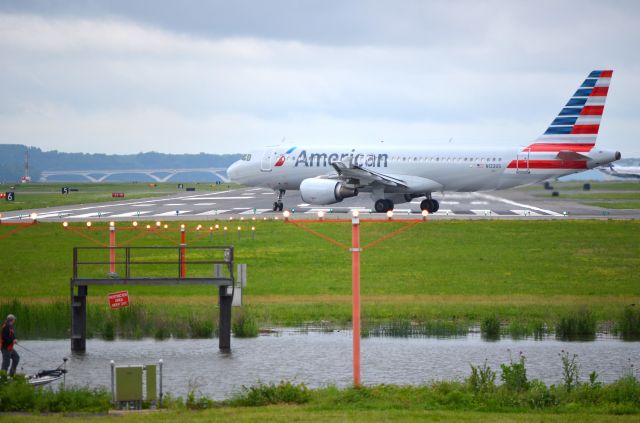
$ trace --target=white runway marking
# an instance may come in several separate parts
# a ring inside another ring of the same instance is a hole
[[[193,200],[199,201],[200,200],[228,200],[249,199],[253,199],[256,197],[252,196],[232,196],[230,197],[204,197],[194,198]],[[182,198],[185,200],[190,200],[187,198]]]
[[[195,203],[194,206],[211,206],[217,204],[214,202],[210,202],[206,203]]]
[[[185,205],[185,203],[165,203],[167,204],[162,204],[162,206],[172,206],[172,207]]]
[[[261,214],[265,212],[272,211],[272,209],[256,209],[255,212],[255,214]],[[250,209],[243,212],[239,213],[245,215],[245,214],[250,215],[254,213],[253,209]]]
[[[461,203],[457,201],[439,201],[440,205],[457,205]]]
[[[92,217],[105,216],[110,214],[112,212],[91,212],[93,213],[88,213],[77,215],[69,216],[69,218],[75,218],[73,219],[80,218],[88,218]]]
[[[178,211],[173,211],[156,214],[152,215],[155,217],[170,216],[177,216],[189,213],[192,210],[176,210]]]
[[[489,203],[486,201],[472,201],[471,204],[474,205],[486,205]]]
[[[487,216],[492,214],[492,211],[490,210],[476,210],[472,209],[470,211],[477,215],[482,215]]]
[[[222,214],[231,210],[228,210],[221,209],[219,210],[211,210],[206,212],[198,213],[195,215],[202,216],[209,216]]]
[[[530,210],[511,210],[512,212],[517,214],[521,216],[540,216],[540,214]]]
[[[139,216],[151,213],[151,211],[135,211],[133,212],[129,212],[118,214],[112,215],[109,217],[128,217]]]
[[[453,210],[445,209],[441,209],[434,213],[432,214],[437,215],[456,215],[451,211]]]
[[[71,215],[71,213],[55,212],[49,212],[51,213],[38,214],[38,219],[44,219],[52,217],[56,218],[63,217]]]
[[[499,197],[494,196],[486,194],[476,193],[476,195],[487,199],[493,201],[499,201],[513,206],[522,207],[552,215],[553,216],[563,216],[562,214],[549,210],[544,209],[537,207],[519,203]]]
[[[302,203],[300,204],[299,204],[295,207],[307,207],[310,205],[306,203]]]

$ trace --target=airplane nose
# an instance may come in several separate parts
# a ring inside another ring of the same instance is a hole
[[[238,161],[234,163],[227,169],[227,175],[230,180],[234,182],[238,182],[239,176],[239,170],[241,163]]]

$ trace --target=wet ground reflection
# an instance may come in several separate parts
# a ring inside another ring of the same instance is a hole
[[[287,380],[314,388],[328,385],[347,386],[352,382],[351,353],[351,335],[350,331],[301,333],[295,330],[283,329],[273,334],[252,339],[232,339],[232,352],[227,354],[219,352],[216,339],[198,340],[171,340],[157,341],[149,339],[139,341],[123,340],[113,341],[87,340],[87,354],[71,356],[69,340],[43,341],[22,341],[23,345],[31,351],[19,350],[22,357],[21,365],[26,373],[57,366],[65,355],[69,357],[67,384],[110,387],[110,359],[118,365],[137,364],[151,364],[164,359],[164,390],[176,396],[184,396],[192,387],[211,399],[226,399],[245,385],[252,385],[259,381],[267,383]],[[591,342],[561,342],[554,339],[536,340],[515,340],[505,339],[495,342],[484,342],[477,333],[464,337],[445,339],[423,338],[382,338],[370,337],[362,340],[362,383],[367,384],[420,384],[436,380],[466,379],[470,372],[469,364],[483,364],[486,358],[489,366],[498,371],[500,363],[508,363],[511,353],[515,361],[521,351],[526,357],[527,374],[530,379],[537,378],[548,384],[561,383],[562,369],[559,353],[563,350],[578,355],[582,380],[587,380],[590,371],[596,371],[603,382],[611,382],[632,371],[636,374],[640,365],[640,342],[625,342],[613,338],[602,336]]]

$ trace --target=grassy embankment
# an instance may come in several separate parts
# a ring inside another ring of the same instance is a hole
[[[0,192],[15,191],[15,201],[9,202],[3,199],[0,202],[0,212],[35,209],[58,206],[129,200],[161,196],[186,192],[177,188],[177,183],[106,183],[79,183],[62,182],[58,183],[1,184],[0,185]],[[185,183],[184,187],[193,187],[200,191],[213,191],[227,189],[228,185]],[[66,195],[61,193],[61,187],[69,187],[79,189]],[[112,192],[125,193],[125,198],[112,198]]]
[[[444,221],[420,223],[390,239],[366,249],[362,255],[362,312],[366,334],[450,334],[468,331],[468,326],[494,320],[502,332],[523,335],[552,330],[570,314],[582,314],[605,329],[616,326],[627,306],[640,303],[640,223],[635,221]],[[348,251],[288,223],[261,220],[251,223],[244,221],[240,240],[235,229],[240,222],[226,222],[232,229],[227,242],[235,245],[235,262],[248,264],[249,283],[244,293],[244,316],[250,316],[262,327],[305,324],[344,325],[350,321],[351,259]],[[107,243],[106,223],[94,225],[93,230],[65,230],[61,224],[40,223],[32,226],[0,225],[0,254],[3,262],[2,313],[12,311],[21,314],[21,337],[64,337],[68,335],[68,298],[73,246],[94,246]],[[89,334],[109,338],[113,336],[209,336],[216,331],[215,289],[199,286],[127,287],[134,307],[118,311],[108,310],[106,294],[122,287],[90,287]],[[158,232],[119,228],[118,245],[178,245],[180,223],[171,221],[169,229]],[[350,223],[307,223],[307,227],[339,241],[344,247],[350,244]],[[364,223],[362,227],[362,244],[366,246],[403,226],[407,223]],[[198,222],[187,222],[187,245],[218,245],[224,242],[222,232],[194,231]],[[254,241],[247,232],[252,223],[257,228]],[[6,304],[16,299],[23,306]],[[217,222],[200,222],[207,228]],[[376,327],[387,322],[386,330]]]
[[[339,389],[332,387],[310,390],[306,386],[282,382],[278,384],[260,384],[245,388],[228,400],[218,402],[190,393],[186,399],[166,397],[164,401],[165,410],[146,413],[119,413],[111,417],[86,414],[94,419],[117,419],[121,421],[166,421],[177,419],[184,421],[282,421],[294,419],[298,421],[369,421],[373,420],[420,421],[435,419],[448,421],[503,420],[515,421],[548,420],[574,421],[578,418],[601,421],[634,421],[640,411],[640,384],[634,376],[626,376],[611,384],[602,385],[594,375],[589,382],[547,386],[538,380],[527,380],[525,369],[518,362],[503,365],[502,385],[498,386],[494,382],[496,373],[486,367],[475,372],[463,382],[441,381],[419,386],[381,385],[377,386]],[[14,382],[7,385],[0,385],[0,408],[9,411],[54,412],[83,412],[108,411],[109,397],[106,391],[72,388],[68,391],[35,390],[23,383]],[[3,415],[3,421],[67,421],[69,417],[62,415],[37,416],[33,415]]]

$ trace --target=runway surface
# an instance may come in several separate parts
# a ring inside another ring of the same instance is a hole
[[[30,221],[32,213],[36,212],[38,221],[89,221],[112,220],[117,221],[148,220],[210,220],[257,216],[269,218],[281,217],[283,212],[272,212],[275,195],[271,190],[259,188],[241,188],[226,191],[185,193],[163,197],[72,206],[65,206],[34,210],[27,210],[3,213],[2,222]],[[507,190],[488,193],[448,193],[433,196],[440,202],[440,210],[429,217],[438,219],[475,218],[549,219],[554,218],[601,218],[634,219],[640,218],[640,210],[615,210],[585,205],[573,200],[540,196],[540,191]],[[330,217],[344,218],[354,209],[370,217],[386,218],[385,214],[372,212],[373,202],[367,193],[330,206],[319,207],[304,203],[298,191],[288,191],[283,199],[285,208],[290,210],[295,218],[315,218],[321,209]],[[394,217],[419,217],[421,212],[419,207],[421,199],[416,199],[410,203],[397,204],[394,210]]]

